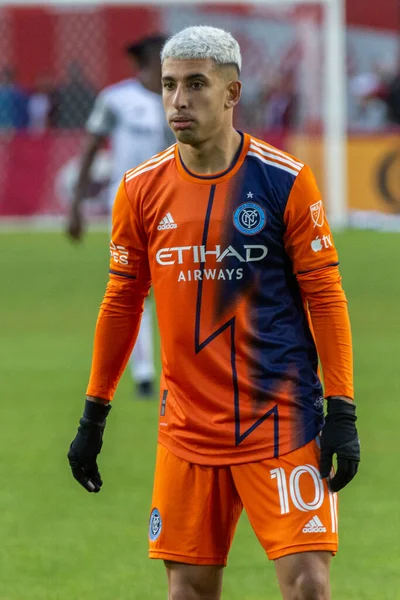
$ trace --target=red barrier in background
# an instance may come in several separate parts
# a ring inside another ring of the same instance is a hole
[[[58,215],[63,213],[68,200],[67,195],[68,184],[72,188],[72,183],[68,183],[68,167],[71,159],[79,154],[83,133],[51,130],[45,134],[38,136],[23,132],[19,132],[9,136],[0,138],[0,163],[2,167],[0,175],[0,216]]]
[[[33,87],[39,77],[47,76],[60,83],[66,75],[69,65],[75,61],[81,62],[86,76],[95,87],[99,88],[131,75],[131,66],[128,60],[123,60],[126,44],[162,29],[162,10],[151,7],[129,6],[116,6],[74,7],[68,6],[56,7],[39,5],[32,7],[16,7],[10,6],[0,7],[0,69],[9,66],[15,68],[19,84],[28,88]],[[92,55],[85,58],[85,51]]]
[[[9,137],[0,137],[0,217],[59,217],[65,214],[71,199],[77,175],[81,148],[84,136],[81,132],[71,132],[60,130],[51,130],[39,136],[21,132]],[[398,140],[400,131],[390,130],[374,134],[366,133],[353,133],[348,137],[349,211],[369,211],[372,216],[382,212],[388,215],[400,214],[400,191],[398,178],[400,155]],[[90,202],[85,205],[90,216],[107,214],[109,177],[111,170],[109,153],[105,150],[100,152],[95,162],[88,194]],[[275,131],[254,131],[253,134],[275,146],[301,156],[298,135],[279,130]],[[322,151],[320,135],[306,136],[306,145],[302,149],[319,182],[323,187],[324,175],[321,171],[320,156]]]
[[[72,192],[76,179],[82,144],[85,134],[79,131],[70,131],[54,129],[37,136],[27,132],[18,132],[12,135],[0,137],[0,217],[59,216],[66,213],[66,208],[71,200]],[[92,179],[89,190],[91,214],[103,214],[107,212],[107,195],[111,163],[107,151],[103,151],[98,157],[92,171]],[[252,132],[259,137],[264,137],[270,143],[281,148],[286,148],[285,132],[277,131],[266,134],[262,132]]]
[[[64,77],[69,64],[75,60],[81,60],[82,48],[88,49],[93,58],[84,64],[85,74],[97,89],[130,75],[129,63],[122,60],[123,50],[126,44],[145,35],[162,30],[168,8],[155,6],[86,6],[82,2],[82,7],[37,5],[20,7],[10,6],[0,7],[0,70],[6,66],[16,67],[18,82],[22,85],[28,87],[34,86],[38,77],[48,76],[59,82]],[[385,0],[384,8],[374,0],[347,0],[346,5],[347,22],[349,26],[363,27],[395,33],[400,31],[400,6],[398,0]],[[232,14],[246,14],[255,9],[250,5],[232,5],[210,4],[199,2],[198,5],[206,16],[208,11]],[[77,25],[79,30],[79,43],[71,40],[71,33]]]
[[[181,9],[135,6],[89,6],[82,4],[79,8],[70,6],[0,7],[0,69],[9,66],[16,67],[16,82],[31,90],[38,77],[47,75],[57,89],[67,82],[66,74],[74,61],[82,68],[84,77],[94,93],[104,86],[131,75],[131,64],[122,56],[125,44],[149,33],[158,32],[163,29],[163,22],[177,24],[185,5]],[[61,215],[70,197],[84,133],[77,129],[65,129],[83,125],[58,123],[59,129],[51,129],[37,136],[25,131],[8,133],[0,130],[0,216]],[[386,38],[383,33],[359,36],[349,46],[349,60],[367,57],[370,62],[376,56],[382,58],[381,45],[388,38],[396,39],[394,33],[398,28],[398,0],[386,0],[385,10],[379,11],[379,20],[376,15],[376,3],[371,0],[347,0],[348,23],[353,26],[366,25],[388,31]],[[257,74],[260,85],[264,84],[271,67],[278,65],[283,68],[297,51],[293,36],[287,32],[287,39],[279,45],[272,39],[263,37],[254,42],[251,28],[242,28],[239,19],[234,26],[240,34],[246,69],[250,83]],[[245,15],[255,9],[249,5],[229,6],[198,3],[196,18],[207,20],[207,15],[211,18],[214,12],[231,15],[233,23],[236,14]],[[97,211],[103,206],[109,163],[103,154],[91,191],[91,197],[101,198],[103,202],[95,203]],[[265,139],[272,144],[285,149],[285,141],[281,133],[271,136],[270,131]],[[393,56],[394,42],[384,50]],[[252,112],[250,124],[257,125]],[[361,2],[363,11],[357,10]],[[190,18],[190,10],[184,18]]]

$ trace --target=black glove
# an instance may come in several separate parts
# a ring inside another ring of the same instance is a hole
[[[74,478],[89,492],[99,492],[103,482],[100,475],[97,464],[97,457],[101,450],[103,434],[106,422],[106,417],[111,409],[111,405],[101,404],[86,400],[84,412],[82,416],[76,437],[72,442],[67,456]]]
[[[344,487],[353,479],[357,472],[360,459],[360,444],[357,431],[355,424],[357,418],[355,412],[355,405],[339,398],[332,397],[327,400],[327,413],[325,422],[320,439],[321,453],[320,458],[320,473],[322,478],[329,477],[332,466],[333,454],[337,454],[337,470],[335,475],[329,482],[330,489],[335,493]]]

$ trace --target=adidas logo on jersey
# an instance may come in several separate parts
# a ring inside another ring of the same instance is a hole
[[[177,224],[175,223],[173,218],[170,212],[168,212],[165,216],[160,222],[156,230],[160,230],[173,229],[177,228]]]
[[[326,529],[321,521],[316,514],[303,528],[303,533],[321,533],[326,532]]]

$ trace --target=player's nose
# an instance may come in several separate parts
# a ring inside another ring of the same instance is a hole
[[[178,110],[183,109],[188,107],[188,100],[187,93],[184,86],[182,86],[178,85],[173,96],[172,101],[173,107]]]

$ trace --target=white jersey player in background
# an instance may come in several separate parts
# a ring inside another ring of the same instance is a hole
[[[84,231],[84,223],[82,206],[89,184],[91,167],[98,152],[107,139],[111,141],[112,171],[109,195],[110,213],[117,189],[125,172],[166,148],[169,141],[161,97],[161,72],[160,53],[167,37],[160,35],[153,35],[145,38],[127,47],[127,52],[133,57],[137,73],[135,78],[128,79],[106,88],[99,93],[87,123],[88,138],[85,150],[81,158],[78,178],[68,220],[67,231],[71,238],[77,240],[82,238]],[[153,351],[153,339],[151,307],[147,300],[143,314],[138,338],[130,362],[131,372],[137,387],[137,396],[144,398],[152,397],[154,390],[155,369]]]

